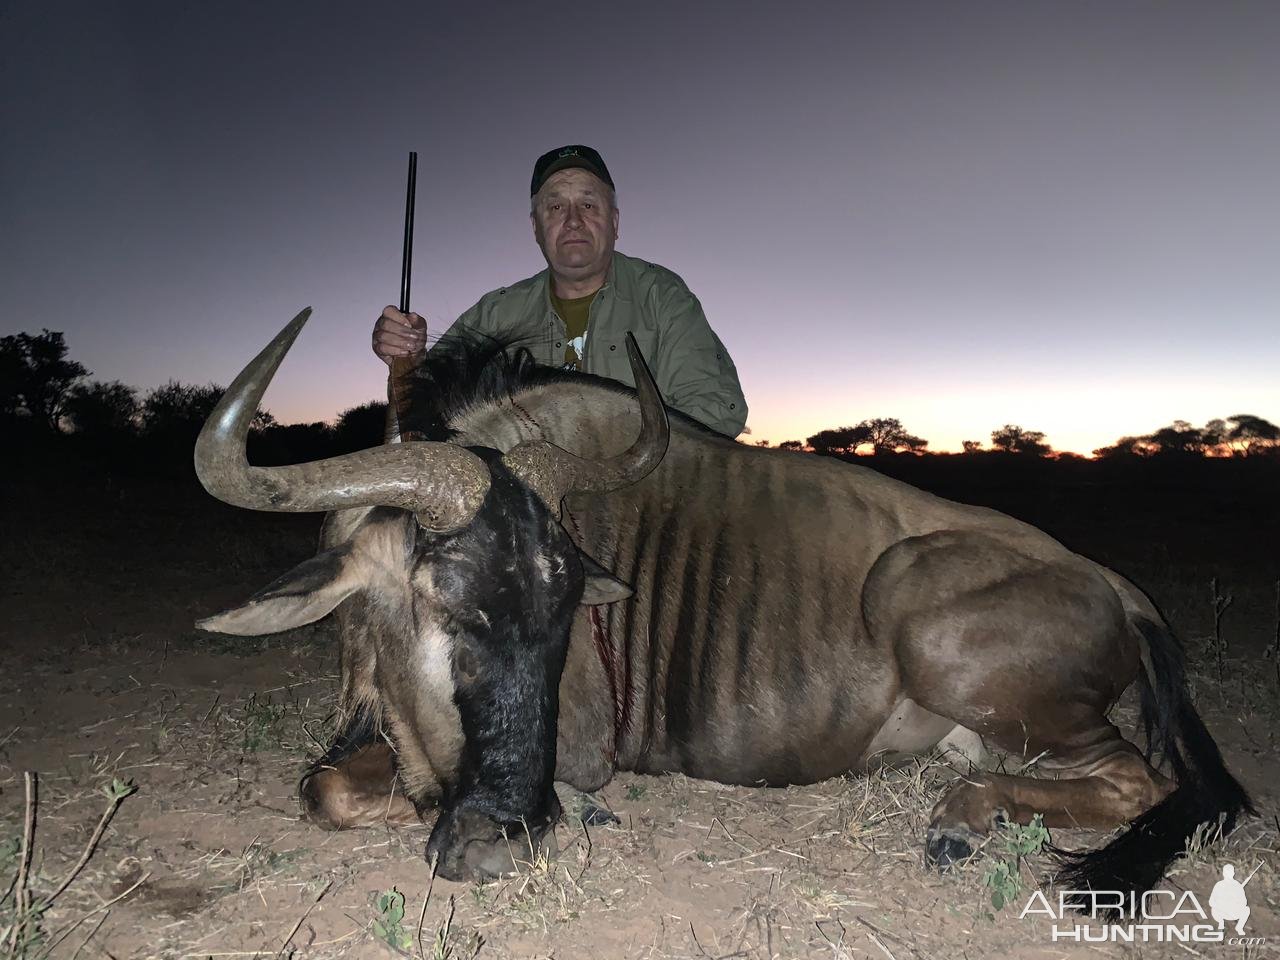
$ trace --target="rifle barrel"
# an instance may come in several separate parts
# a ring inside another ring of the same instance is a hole
[[[416,185],[417,151],[410,151],[409,156],[403,248],[401,288],[399,306],[401,312],[408,313],[410,308],[410,292],[412,265],[412,255]]]
[[[407,420],[413,372],[416,366],[415,357],[396,357],[391,362],[388,381],[388,434],[398,436],[400,440],[407,441],[421,439],[416,433],[403,427]],[[416,185],[417,151],[411,151],[409,155],[402,264],[401,286],[399,308],[402,313],[408,313],[410,309],[410,292]]]

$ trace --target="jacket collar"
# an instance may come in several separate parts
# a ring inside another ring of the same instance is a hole
[[[611,290],[615,298],[628,302],[635,300],[636,274],[632,259],[615,250],[601,291]],[[549,266],[539,274],[544,290],[543,298],[548,309],[552,309],[551,298],[551,280]]]

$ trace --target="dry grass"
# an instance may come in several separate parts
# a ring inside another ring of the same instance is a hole
[[[104,834],[96,855],[46,916],[50,930],[73,928],[121,956],[256,956],[359,957],[394,952],[373,934],[378,891],[404,890],[413,939],[409,955],[433,958],[557,956],[718,957],[847,957],[1034,956],[1044,942],[1033,924],[992,910],[981,858],[941,876],[923,865],[922,844],[929,809],[957,774],[936,758],[917,758],[870,774],[785,790],[729,787],[679,776],[656,778],[623,775],[607,788],[604,799],[623,818],[620,827],[559,826],[559,856],[522,856],[518,875],[485,885],[435,884],[420,856],[428,829],[323,834],[297,822],[292,790],[305,756],[328,737],[335,683],[319,669],[308,679],[302,661],[281,669],[273,653],[199,658],[224,669],[219,691],[179,682],[192,664],[170,660],[149,683],[143,670],[85,663],[112,709],[65,728],[17,726],[5,749],[55,754],[65,744],[77,745],[43,780],[44,855],[33,862],[31,884],[45,888],[71,868],[92,824],[93,786],[113,777],[135,777],[144,789]],[[1227,863],[1264,866],[1250,886],[1252,901],[1274,911],[1279,860],[1274,796],[1266,796],[1266,817],[1251,820],[1226,841],[1203,834],[1170,875],[1170,882],[1199,890]],[[1216,727],[1274,756],[1275,704],[1267,678],[1217,680],[1212,660],[1193,676],[1202,705]],[[5,835],[22,821],[12,802],[18,769],[8,761],[0,771]],[[1098,835],[1058,833],[1058,843],[1099,842]],[[1029,888],[1046,866],[1033,858],[1023,870]],[[261,684],[258,669],[276,674],[275,683]],[[242,688],[232,679],[251,667]]]
[[[116,637],[106,649],[81,649],[75,665],[37,664],[21,680],[0,680],[9,708],[0,715],[0,842],[22,838],[24,815],[22,769],[41,768],[40,839],[27,882],[37,895],[49,893],[74,868],[100,814],[98,786],[115,778],[136,780],[141,789],[102,832],[94,855],[42,918],[49,931],[74,930],[57,946],[63,955],[137,957],[369,957],[396,953],[375,931],[380,893],[403,890],[407,954],[427,960],[519,957],[914,958],[1071,956],[1071,950],[1051,949],[1043,925],[992,908],[985,880],[990,855],[940,875],[922,862],[927,812],[958,774],[936,758],[919,758],[866,775],[783,789],[733,788],[683,777],[618,776],[602,799],[623,821],[617,826],[559,825],[557,857],[522,856],[518,875],[481,886],[434,882],[422,855],[429,827],[328,834],[297,821],[297,773],[331,737],[336,678],[320,632],[273,638],[266,648],[195,649],[187,639],[164,648]],[[1269,673],[1227,656],[1219,683],[1215,656],[1200,657],[1192,675],[1197,701],[1235,769],[1258,773],[1261,812],[1224,841],[1205,832],[1170,873],[1169,883],[1204,894],[1227,862],[1247,873],[1262,864],[1250,886],[1251,929],[1280,932],[1277,767],[1280,696]],[[1100,843],[1105,836],[1054,830],[1054,841],[1067,846]],[[1033,857],[1017,868],[1028,890],[1049,866]],[[1115,711],[1122,726],[1135,720],[1128,698]],[[1035,758],[1005,757],[1008,770]]]

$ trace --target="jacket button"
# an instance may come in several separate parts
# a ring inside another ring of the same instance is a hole
[[[735,409],[736,407],[736,403],[734,402],[730,402],[729,407],[731,409]]]
[[[614,351],[616,350],[616,346],[615,344],[611,344],[609,349],[611,350],[609,351]]]
[[[562,342],[558,341],[555,343],[555,347],[558,348],[562,347]]]

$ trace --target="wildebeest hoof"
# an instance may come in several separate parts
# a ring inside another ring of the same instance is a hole
[[[385,744],[374,744],[357,750],[334,766],[316,765],[304,775],[298,788],[303,818],[325,829],[335,830],[380,825],[412,825],[422,822],[419,814],[397,783],[390,750]]]
[[[559,850],[553,829],[554,817],[546,819],[529,831],[521,822],[502,824],[481,811],[465,808],[456,808],[442,811],[426,847],[425,855],[428,862],[435,858],[437,874],[446,879],[460,882],[489,880],[526,871],[533,865],[551,860]]]
[[[584,806],[579,815],[582,822],[589,826],[603,826],[621,823],[619,817],[606,807],[593,803]]]
[[[926,836],[926,861],[941,870],[945,870],[970,858],[974,855],[973,834],[962,828],[929,826]]]
[[[588,793],[580,791],[566,784],[557,782],[554,787],[566,818],[579,821],[588,826],[603,826],[611,824],[620,824],[620,819],[597,798]]]
[[[531,843],[528,834],[522,833],[517,837],[505,838],[500,842],[473,841],[465,847],[464,860],[469,870],[468,879],[486,881],[527,872],[536,864],[550,862],[557,854],[559,849],[554,830],[548,830],[541,838]]]

